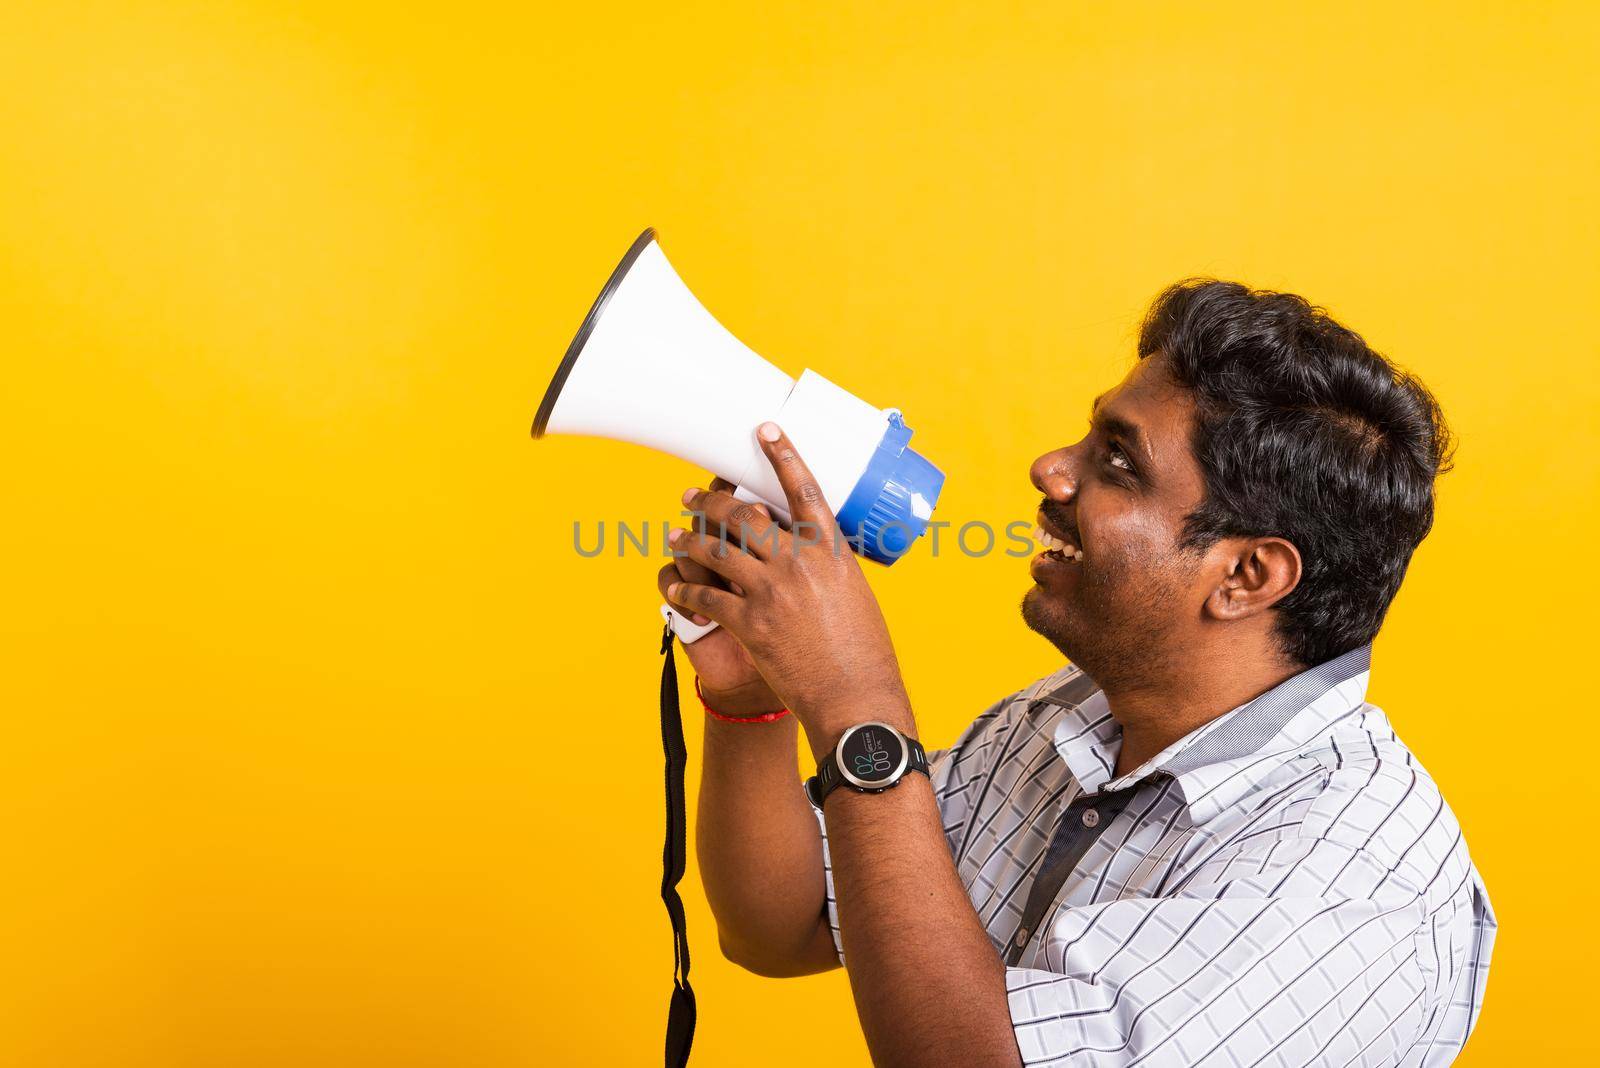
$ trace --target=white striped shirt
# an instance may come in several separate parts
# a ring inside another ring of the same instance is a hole
[[[1478,1016],[1497,924],[1457,823],[1436,785],[1398,738],[1381,710],[1365,701],[1370,655],[1363,647],[1296,676],[1261,697],[1202,726],[1127,775],[1113,777],[1121,732],[1094,682],[1071,665],[984,711],[952,748],[932,755],[932,778],[948,842],[973,907],[1007,966],[1008,1003],[1018,1046],[1027,1065],[1445,1065],[1455,1058]],[[841,920],[828,864],[827,909],[837,945]],[[1031,931],[1024,916],[1035,880],[1044,882]],[[1043,867],[1065,880],[1051,896]]]

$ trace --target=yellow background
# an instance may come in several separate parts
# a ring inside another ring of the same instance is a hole
[[[146,3],[8,3],[0,36],[0,542],[6,587],[0,637],[0,1064],[36,1066],[489,1066],[657,1063],[670,966],[666,919],[655,894],[661,829],[654,560],[576,557],[572,520],[668,518],[696,473],[678,461],[609,443],[526,438],[539,395],[600,282],[641,226],[655,225],[682,275],[731,329],[792,372],[809,365],[878,403],[899,405],[949,479],[940,517],[1000,523],[1032,514],[1027,462],[1079,434],[1088,398],[1126,367],[1138,314],[1165,282],[1202,272],[1308,293],[1432,384],[1462,438],[1458,469],[1441,484],[1439,519],[1379,640],[1373,693],[1438,778],[1465,827],[1503,925],[1482,1023],[1463,1063],[1512,1065],[1573,1058],[1593,1045],[1595,729],[1591,653],[1597,496],[1596,295],[1600,287],[1597,19],[1592,5],[1192,5],[867,5]],[[1052,651],[1017,620],[1026,562],[946,552],[875,573],[927,739],[944,743],[984,704],[1052,668]],[[702,1012],[697,1065],[865,1063],[844,977],[762,981],[721,961],[694,876],[686,888]]]

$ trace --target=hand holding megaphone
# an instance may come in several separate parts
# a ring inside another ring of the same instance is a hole
[[[703,700],[719,713],[739,717],[778,712],[784,705],[767,683],[747,650],[728,632],[716,627],[699,639],[683,647],[695,671]],[[668,602],[668,587],[681,582],[732,588],[711,569],[682,554],[658,571],[657,586],[663,602]],[[738,488],[721,479],[713,479],[709,488],[731,493]],[[688,619],[696,626],[706,626],[710,620],[692,612]],[[696,529],[704,529],[703,520],[695,519]],[[764,512],[764,506],[752,505]]]
[[[926,530],[945,476],[907,444],[912,433],[895,409],[876,409],[809,369],[795,380],[742,344],[707,312],[677,276],[658,245],[654,231],[647,229],[634,243],[603,288],[565,354],[538,409],[532,432],[536,439],[552,433],[593,435],[642,444],[683,458],[739,487],[738,499],[762,503],[781,521],[790,519],[784,491],[755,438],[755,427],[771,420],[779,424],[806,461],[818,489],[852,549],[869,560],[891,564]],[[697,626],[680,613],[665,610],[679,639],[692,643],[715,625]]]
[[[845,551],[844,534],[831,513],[806,462],[781,428],[769,421],[757,431],[763,453],[777,474],[793,524],[790,530],[758,513],[758,506],[719,490],[690,490],[683,504],[706,517],[708,532],[673,530],[671,548],[723,579],[717,585],[682,581],[668,584],[665,596],[681,611],[705,614],[732,633],[779,700],[800,719],[814,748],[832,743],[828,717],[870,706],[886,715],[905,702],[904,688],[884,617],[855,555]],[[721,536],[721,529],[745,531],[749,551],[744,551]]]

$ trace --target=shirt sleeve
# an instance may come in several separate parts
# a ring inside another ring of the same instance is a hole
[[[1012,697],[1007,697],[989,708],[972,723],[951,747],[928,753],[929,773],[947,842],[954,856],[973,802],[969,788],[986,773],[992,741],[1001,725]],[[826,894],[826,916],[833,938],[838,959],[844,962],[827,827],[822,811],[814,808],[822,838]]]
[[[1423,897],[1362,851],[1323,839],[1268,839],[1238,847],[1196,869],[1164,897],[1122,900],[1059,910],[1030,966],[1007,969],[1009,1010],[1020,1052],[1026,1065],[1360,1065],[1397,1062],[1427,1027],[1424,994],[1431,983],[1418,959],[1418,933],[1426,926]]]

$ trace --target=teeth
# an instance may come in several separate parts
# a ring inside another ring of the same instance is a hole
[[[1079,561],[1083,559],[1083,553],[1070,543],[1056,537],[1036,526],[1033,531],[1035,540],[1047,548],[1061,553],[1063,557]]]

